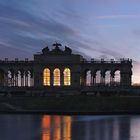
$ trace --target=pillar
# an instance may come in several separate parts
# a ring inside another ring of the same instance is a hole
[[[81,73],[80,76],[80,85],[82,86],[86,85],[84,83],[84,73]]]
[[[33,72],[30,72],[30,86],[34,86],[34,81]]]
[[[79,88],[81,86],[80,83],[80,78],[81,74],[79,70],[76,70],[71,72],[72,76],[71,75],[72,81],[71,79],[72,84],[71,82],[72,87]]]
[[[105,85],[105,72],[101,72],[101,84],[104,85]]]
[[[43,79],[44,81],[43,77],[44,79],[43,74],[43,70],[41,70],[37,73],[39,73],[38,76],[38,86],[41,87],[43,86]]]
[[[21,87],[25,86],[24,85],[24,72],[21,72]]]
[[[120,82],[121,86],[131,86],[132,78],[131,80],[132,72],[121,72],[121,84]]]
[[[110,85],[114,85],[114,79],[115,75],[114,72],[111,71],[110,76],[111,76],[110,79]]]
[[[5,72],[4,75],[4,86],[8,86],[8,72]]]
[[[91,72],[91,84],[93,87],[96,83],[96,73],[95,72]]]
[[[16,72],[15,74],[15,78],[14,80],[15,82],[14,81],[15,84],[13,85],[18,86],[18,72]]]
[[[26,71],[25,74],[25,86],[28,86],[28,71]]]
[[[84,71],[84,79],[83,77],[84,82],[84,86],[86,86],[86,73]]]
[[[60,86],[64,86],[64,75],[63,70],[60,69]]]
[[[14,86],[14,72],[11,72],[11,86]]]
[[[53,72],[52,68],[51,70],[50,68],[50,86],[53,86],[54,77]]]

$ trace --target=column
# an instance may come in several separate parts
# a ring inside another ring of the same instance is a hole
[[[121,85],[124,86],[131,86],[131,80],[132,72],[128,72],[124,73],[126,72],[121,72]]]
[[[25,86],[24,85],[24,72],[21,72],[21,87]]]
[[[84,73],[84,74],[83,77],[84,75],[83,81],[84,79],[84,86],[86,86],[86,73]]]
[[[105,85],[105,73],[103,72],[101,72],[101,84],[104,85]]]
[[[15,83],[15,86],[18,86],[18,72],[16,72],[15,75],[15,81],[14,79]]]
[[[53,86],[54,77],[53,79],[54,75],[53,77],[53,71],[54,70],[50,69],[50,86]]]
[[[114,85],[114,79],[115,75],[114,72],[111,71],[110,77],[111,75],[110,80],[110,84],[111,86]]]
[[[25,86],[28,86],[28,71],[26,71],[25,74]]]
[[[34,83],[33,72],[30,72],[30,86],[34,86]]]
[[[8,86],[8,73],[6,71],[4,74],[4,86]]]
[[[79,74],[81,75],[80,78],[80,82],[81,86],[84,86],[84,73]]]
[[[96,73],[95,72],[91,72],[91,77],[92,81],[91,82],[91,86],[94,86],[96,83]]]
[[[43,74],[43,70],[41,70],[37,73],[39,73],[38,76],[39,74],[38,78],[39,76],[38,81],[39,79],[38,83],[38,86],[41,87],[43,86],[43,79],[44,81],[43,77],[44,79]]]
[[[64,86],[64,77],[63,70],[60,69],[60,86]]]
[[[14,86],[14,72],[11,72],[11,86]]]

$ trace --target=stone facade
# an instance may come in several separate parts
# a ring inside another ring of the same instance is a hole
[[[53,82],[54,84],[54,69],[58,68],[60,71],[60,88],[65,86],[64,83],[64,71],[67,67],[70,71],[70,85],[66,85],[72,88],[78,88],[86,86],[92,86],[92,87],[96,86],[100,84],[102,85],[106,85],[105,80],[106,82],[106,72],[110,70],[110,74],[109,85],[111,86],[115,86],[115,72],[118,71],[120,72],[120,78],[119,85],[122,86],[130,86],[131,84],[132,70],[132,60],[128,59],[121,59],[118,61],[116,61],[112,59],[110,61],[106,61],[102,59],[100,60],[90,59],[92,60],[88,61],[78,54],[73,54],[71,49],[65,46],[65,49],[63,50],[60,49],[61,44],[56,43],[52,45],[54,49],[51,50],[47,47],[44,48],[41,53],[37,54],[34,55],[34,60],[30,61],[27,59],[23,60],[25,61],[20,61],[17,59],[13,60],[15,61],[10,61],[6,58],[5,60],[1,60],[0,63],[0,84],[3,88],[3,86],[14,87],[44,87],[43,80],[44,82],[44,77],[43,73],[45,68],[48,68],[50,71],[50,83],[49,87],[54,87]],[[100,71],[100,81],[97,85],[97,71]],[[87,78],[87,73],[89,73],[89,78]]]

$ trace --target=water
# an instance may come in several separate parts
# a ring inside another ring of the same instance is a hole
[[[39,115],[23,115],[19,114],[21,115],[0,115],[0,140],[54,140],[140,140],[140,116],[61,116]]]

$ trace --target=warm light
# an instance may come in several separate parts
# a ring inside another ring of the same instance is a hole
[[[63,128],[63,138],[66,140],[71,140],[71,123],[72,121],[70,116],[65,116],[67,117],[63,117],[63,123],[64,121]]]
[[[53,85],[56,86],[60,86],[60,70],[57,68],[56,68],[53,73],[54,79]]]
[[[42,131],[42,140],[63,140],[61,139],[66,140],[71,140],[71,126],[72,120],[70,116],[63,116],[65,117],[58,116],[54,116],[44,115],[42,118],[42,125],[41,123]]]
[[[62,130],[61,125],[61,117],[59,116],[54,116],[54,120],[53,124],[54,122],[54,127],[53,140],[61,140],[61,128]]]
[[[50,70],[47,68],[45,68],[43,74],[43,85],[46,86],[50,86]]]
[[[42,132],[43,130],[42,135],[42,140],[50,140],[51,134],[51,117],[47,115],[44,115],[42,118]]]
[[[70,86],[71,84],[71,73],[69,68],[65,68],[64,73],[64,85],[66,86]]]

